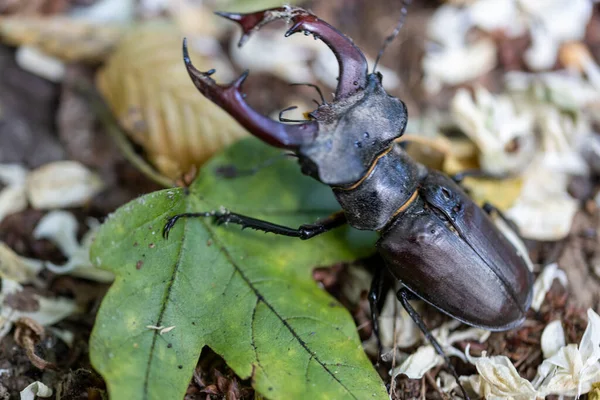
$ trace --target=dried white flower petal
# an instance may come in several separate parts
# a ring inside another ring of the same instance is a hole
[[[0,164],[0,183],[7,185],[4,189],[0,191],[0,222],[8,215],[22,211],[27,208],[27,199],[25,187],[28,170],[19,164]]]
[[[563,347],[551,357],[545,360],[538,368],[538,375],[534,382],[539,388],[540,394],[544,396],[551,394],[574,396],[579,396],[590,391],[593,384],[600,381],[600,316],[591,309],[588,309],[588,325],[579,345],[571,344]]]
[[[108,271],[97,268],[92,264],[89,256],[90,248],[96,233],[100,225],[97,220],[91,218],[87,221],[90,228],[86,233],[82,239],[80,245],[77,239],[78,222],[73,214],[65,211],[52,211],[45,215],[40,221],[36,227],[33,234],[36,239],[45,238],[57,245],[63,254],[68,257],[68,261],[62,265],[58,265],[48,262],[45,265],[47,269],[57,274],[67,274],[86,279],[108,283],[114,281],[114,274]]]
[[[9,247],[4,243],[0,241],[0,278],[7,279],[20,283],[28,283],[35,279],[36,276],[42,268],[42,261],[22,257],[17,254]]]
[[[478,358],[469,356],[469,346],[465,351],[468,360],[475,365],[479,374],[478,376],[469,378],[474,390],[481,396],[487,399],[516,399],[514,400],[536,399],[537,392],[532,384],[527,380],[521,377],[512,363],[506,356],[498,356],[488,357],[484,354]]]
[[[37,48],[32,46],[20,46],[16,53],[16,62],[22,69],[53,82],[60,82],[64,79],[66,68],[64,63],[59,59],[46,54]]]
[[[521,236],[529,239],[542,240],[558,240],[563,238],[569,233],[573,218],[579,207],[578,201],[571,197],[567,192],[567,186],[568,178],[567,174],[554,171],[544,164],[544,158],[543,154],[532,161],[523,178],[524,182],[521,193],[512,208],[506,211],[506,215],[517,224],[520,230]]]
[[[44,216],[38,223],[33,233],[34,239],[48,239],[58,247],[65,256],[70,257],[76,252],[79,247],[77,237],[78,223],[75,217],[72,213],[65,211],[51,211]]]
[[[448,5],[443,5],[437,8],[429,21],[427,28],[427,37],[432,40],[446,47],[462,47],[465,42],[465,36],[471,26],[469,22],[469,16],[468,12],[461,8]]]
[[[52,333],[52,334],[60,339],[71,348],[73,347],[74,339],[74,334],[72,331],[68,330],[59,329],[51,327],[47,329]]]
[[[133,0],[103,0],[99,1],[95,1],[93,4],[84,6],[75,6],[70,9],[70,17],[83,19],[92,22],[102,23],[113,22],[117,22],[126,23],[130,21],[134,18],[136,10],[136,2]]]
[[[531,160],[535,151],[535,139],[533,131],[534,123],[534,115],[531,111],[524,109],[517,111],[517,107],[509,97],[504,95],[493,95],[481,87],[475,87],[475,97],[472,97],[466,89],[458,90],[451,104],[452,117],[461,129],[477,146],[480,153],[479,159],[482,170],[497,176],[521,172]],[[519,145],[516,150],[506,150],[512,148],[511,143],[518,140]]]
[[[32,206],[37,209],[46,209],[76,207],[84,204],[103,189],[103,183],[99,176],[89,170],[80,163],[73,161],[60,161],[47,164],[31,172],[27,181],[28,195]]]
[[[19,164],[0,164],[0,183],[9,186],[24,186],[26,182],[26,178],[28,173],[27,169]]]
[[[410,347],[418,343],[421,338],[421,333],[419,329],[405,310],[399,303],[393,291],[389,291],[386,297],[385,303],[379,318],[380,338],[383,347],[389,349],[395,345],[399,348],[403,348]]]
[[[8,186],[3,189],[0,193],[0,222],[7,216],[11,214],[17,213],[26,209],[28,204],[25,186],[18,186]]]
[[[453,375],[444,371],[440,371],[436,379],[437,384],[444,393],[449,393],[454,390],[458,388],[458,384],[455,379]]]
[[[20,392],[20,400],[35,400],[36,397],[46,398],[52,396],[53,392],[50,388],[40,381],[37,381],[32,383],[25,388]]]
[[[524,60],[529,67],[534,70],[539,70],[550,69],[555,63],[557,58],[559,46],[559,42],[550,36],[544,27],[537,24],[533,24],[530,29],[530,32],[532,40],[532,45],[524,54]]]
[[[550,357],[557,353],[562,346],[563,348],[566,344],[565,340],[564,331],[560,320],[556,320],[551,322],[545,327],[541,337],[541,345],[543,356],[545,359]]]
[[[495,43],[489,39],[482,39],[474,43],[463,47],[451,47],[428,51],[425,55],[422,61],[422,67],[425,75],[423,82],[425,88],[428,93],[433,94],[437,93],[444,84],[449,85],[457,85],[476,78],[489,72],[494,68],[497,62],[497,53]]]
[[[473,24],[486,32],[502,31],[510,37],[515,37],[523,35],[526,30],[525,22],[519,13],[514,1],[498,0],[478,0],[468,7],[468,14]]]
[[[531,308],[538,312],[545,298],[546,294],[550,289],[554,280],[558,279],[561,284],[566,287],[568,283],[567,276],[563,270],[559,269],[557,262],[546,266],[536,280],[533,287],[533,298]]]
[[[7,296],[16,294],[22,291],[23,287],[18,283],[9,279],[3,279],[0,291],[0,338],[4,337],[10,330],[13,322],[22,317],[27,317],[32,319],[42,325],[46,326],[51,325],[71,315],[77,311],[77,307],[74,301],[64,298],[48,298],[35,294],[31,294],[31,298],[37,303],[37,309],[34,311],[25,311],[17,309],[6,303]]]
[[[439,365],[443,364],[444,360],[441,356],[437,354],[431,345],[419,347],[417,351],[409,356],[399,367],[394,368],[391,374],[394,378],[400,374],[404,374],[411,379],[419,379],[423,377],[423,375],[431,369]]]

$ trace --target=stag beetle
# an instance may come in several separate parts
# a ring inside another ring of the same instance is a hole
[[[321,104],[309,114],[310,120],[294,125],[277,122],[258,113],[247,104],[240,90],[248,71],[228,85],[219,85],[209,76],[215,71],[201,72],[192,65],[184,39],[183,49],[185,66],[193,82],[201,93],[225,110],[254,135],[273,146],[293,151],[297,155],[302,172],[331,187],[343,210],[313,224],[303,225],[296,229],[279,225],[230,212],[218,213],[188,213],[170,217],[164,229],[165,237],[179,218],[214,216],[220,224],[226,222],[266,232],[307,239],[347,223],[357,229],[377,231],[381,234],[376,246],[390,272],[403,286],[396,296],[440,355],[444,357],[456,379],[457,375],[444,353],[408,300],[414,297],[421,299],[461,322],[493,331],[508,330],[521,324],[532,300],[532,275],[524,258],[498,229],[488,215],[469,198],[457,183],[442,173],[432,170],[412,160],[396,141],[404,132],[407,122],[407,109],[402,101],[387,94],[382,85],[382,75],[378,72],[369,73],[366,58],[352,41],[333,27],[302,8],[286,6],[247,14],[216,13],[239,24],[243,31],[240,46],[247,40],[252,32],[277,19],[284,19],[293,24],[285,35],[304,32],[322,40],[334,53],[339,65],[339,79],[333,102]],[[375,332],[378,313],[382,305],[385,268],[375,273],[369,297]]]

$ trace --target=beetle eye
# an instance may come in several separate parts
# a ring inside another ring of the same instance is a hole
[[[443,196],[445,200],[449,200],[451,196],[449,190],[445,188],[442,188],[441,190],[442,196]]]

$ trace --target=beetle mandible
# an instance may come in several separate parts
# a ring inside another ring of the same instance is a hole
[[[366,58],[349,38],[311,13],[301,8],[287,6],[247,14],[216,13],[239,24],[243,31],[240,46],[248,39],[252,32],[277,19],[285,19],[293,24],[285,35],[304,32],[322,40],[335,53],[339,66],[339,82],[332,102],[320,104],[305,123],[290,125],[277,122],[258,113],[247,104],[240,90],[248,71],[228,85],[218,85],[210,76],[214,71],[200,72],[193,65],[188,54],[185,39],[183,47],[185,65],[193,82],[201,93],[225,110],[250,132],[270,145],[293,151],[298,157],[302,172],[331,187],[343,211],[312,224],[291,228],[230,212],[218,213],[188,213],[172,216],[164,227],[165,237],[179,218],[214,216],[219,223],[227,222],[266,232],[307,239],[347,223],[357,229],[377,231],[381,234],[376,246],[390,272],[403,286],[397,294],[399,300],[438,352],[444,357],[456,379],[457,375],[440,347],[408,301],[412,296],[421,299],[461,322],[494,331],[507,330],[522,324],[532,299],[532,276],[524,257],[496,227],[490,217],[468,197],[458,184],[445,175],[417,163],[395,142],[404,132],[407,122],[407,109],[402,101],[387,94],[382,85],[382,75],[378,72],[369,73]],[[384,267],[375,274],[369,296],[375,333],[378,311],[381,307]]]

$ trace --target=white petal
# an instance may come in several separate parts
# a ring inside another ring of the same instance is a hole
[[[485,74],[493,69],[497,63],[497,50],[494,42],[487,39],[482,39],[466,47],[450,47],[427,52],[422,61],[422,67],[425,75],[424,80],[424,86],[429,93],[433,94],[440,88],[442,84],[453,85],[457,85],[476,78]]]
[[[40,381],[37,381],[32,383],[25,388],[20,392],[20,400],[35,400],[36,396],[39,397],[46,398],[52,396],[53,392],[50,388]]]
[[[0,193],[0,222],[7,216],[11,214],[17,213],[26,209],[27,207],[27,198],[25,186],[6,186]]]
[[[585,368],[592,365],[600,360],[600,316],[591,308],[587,310],[588,320],[588,325],[586,329],[579,345],[579,349]]]
[[[443,363],[444,361],[442,357],[436,353],[434,348],[429,345],[419,347],[416,352],[410,355],[400,366],[395,368],[392,372],[392,376],[395,377],[400,374],[404,374],[413,379],[419,379],[431,369]]]
[[[421,333],[419,329],[407,313],[399,303],[393,291],[389,291],[384,304],[379,320],[380,332],[380,336],[383,346],[388,349],[394,347],[394,339],[397,347],[402,348],[410,347],[416,344],[421,338]]]
[[[579,389],[579,377],[583,364],[580,354],[575,344],[569,344],[561,349],[554,355],[542,363],[538,369],[538,374],[544,378],[539,389],[540,393],[544,395],[554,394],[567,395],[576,395]]]
[[[35,294],[30,295],[38,304],[38,309],[35,311],[23,311],[15,309],[4,303],[6,296],[18,292],[22,290],[22,286],[15,282],[8,279],[3,279],[0,294],[0,338],[9,332],[12,323],[22,317],[28,317],[45,326],[53,324],[71,315],[77,311],[77,307],[74,301],[64,298],[48,298]]]
[[[8,186],[24,186],[26,182],[26,178],[28,173],[27,169],[19,164],[0,164],[0,182]]]
[[[458,90],[451,104],[452,117],[461,129],[478,147],[481,167],[484,171],[496,175],[503,175],[509,173],[521,173],[525,166],[531,162],[535,151],[535,138],[533,134],[534,120],[534,115],[531,110],[520,108],[506,95],[493,95],[482,87],[476,87],[473,98],[465,89]],[[505,150],[512,141],[518,139],[520,144],[517,151],[509,152]]]
[[[538,312],[545,298],[546,294],[550,289],[554,280],[558,279],[562,285],[566,287],[568,283],[566,273],[562,270],[558,269],[558,264],[554,263],[546,266],[536,280],[533,287],[533,298],[531,308]]]
[[[65,256],[70,257],[80,248],[77,238],[78,222],[72,213],[65,211],[53,211],[48,213],[40,220],[33,233],[34,239],[47,239],[59,247],[61,251]]]
[[[66,69],[65,64],[57,58],[48,55],[34,46],[20,46],[17,51],[15,57],[17,63],[22,69],[53,82],[61,82],[64,77]]]
[[[70,15],[75,18],[80,18],[88,21],[101,23],[114,22],[127,22],[133,19],[135,15],[136,8],[134,0],[102,0],[100,1],[95,1],[92,5],[86,6],[75,6],[71,8]]]
[[[60,161],[47,164],[31,172],[28,178],[27,183],[29,199],[33,207],[37,209],[46,209],[75,207],[83,205],[103,189],[103,183],[99,176],[89,170],[80,163],[73,161]]]
[[[545,26],[540,26],[536,24],[530,28],[532,45],[524,54],[524,59],[528,67],[534,70],[542,70],[551,68],[556,62],[559,47],[559,43],[555,39],[548,35]]]
[[[33,280],[42,268],[43,265],[41,261],[22,257],[17,254],[9,247],[4,243],[0,241],[0,277],[20,283],[27,283]]]
[[[468,8],[470,17],[476,26],[488,32],[499,30],[503,31],[509,26],[514,24],[517,18],[517,9],[514,2],[505,0],[479,0],[474,3]]]
[[[475,365],[480,376],[486,383],[489,387],[486,391],[486,398],[503,398],[526,399],[535,399],[537,392],[529,381],[521,377],[509,359],[504,356],[498,356],[488,357],[484,355],[478,358],[472,357],[468,354],[469,348],[468,346],[465,352],[469,361]]]
[[[437,8],[435,12],[430,19],[427,28],[427,37],[432,40],[446,47],[461,47],[465,41],[465,35],[472,25],[469,20],[469,16],[468,11],[460,8],[449,5],[443,5]]]
[[[565,340],[564,331],[560,320],[556,320],[551,322],[545,327],[541,337],[541,346],[544,359],[548,358],[552,356],[558,352],[560,348],[566,345]]]

